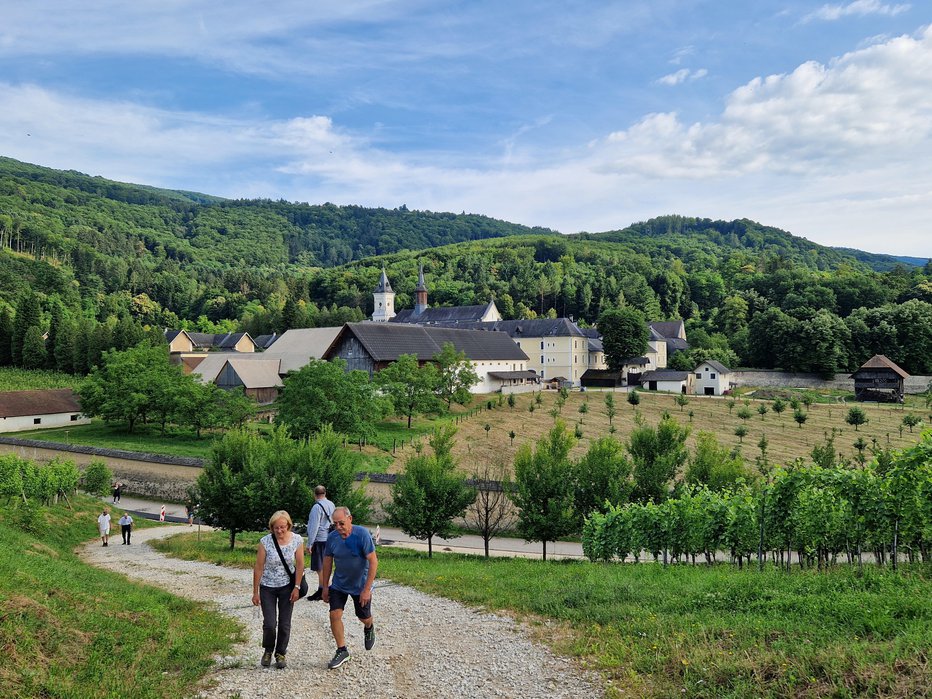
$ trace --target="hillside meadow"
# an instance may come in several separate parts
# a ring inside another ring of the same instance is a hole
[[[676,405],[676,394],[639,391],[640,404],[633,408],[627,401],[627,393],[614,391],[615,415],[611,422],[615,438],[624,443],[636,425],[636,414],[648,424],[656,426],[665,412],[682,424],[692,428],[687,444],[693,449],[699,431],[713,432],[721,444],[739,449],[750,464],[761,454],[758,444],[765,435],[767,442],[767,459],[771,464],[784,465],[798,458],[808,459],[813,446],[824,444],[827,436],[835,430],[835,449],[842,459],[855,461],[858,452],[853,443],[862,437],[868,446],[864,453],[869,458],[872,439],[885,448],[900,449],[917,444],[922,428],[929,425],[930,413],[918,397],[910,396],[906,407],[892,405],[847,402],[813,403],[808,409],[802,405],[808,419],[800,426],[794,421],[793,410],[788,403],[782,415],[772,411],[773,401],[756,399],[752,396],[734,396],[734,406],[729,407],[730,398],[689,396],[686,406]],[[611,434],[605,399],[608,392],[598,390],[570,391],[561,410],[558,406],[558,391],[544,390],[540,394],[539,406],[533,393],[517,395],[513,409],[504,401],[501,406],[497,395],[479,397],[467,412],[454,419],[458,428],[455,452],[461,468],[468,470],[474,464],[500,460],[512,463],[515,454],[522,444],[535,442],[551,429],[556,419],[563,420],[572,433],[577,425],[582,435],[571,454],[574,459],[582,456],[592,441]],[[845,422],[848,409],[856,404],[867,414],[868,422],[856,429]],[[901,423],[906,414],[915,414],[924,421],[911,432]],[[749,433],[741,439],[734,434],[738,425],[745,425]],[[745,421],[737,416],[743,406],[752,414]],[[403,470],[403,460],[396,458],[391,470]],[[768,407],[763,417],[757,412],[760,405]]]

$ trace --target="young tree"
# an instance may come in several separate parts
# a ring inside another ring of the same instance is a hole
[[[854,426],[856,431],[858,431],[859,426],[869,421],[864,410],[858,406],[853,406],[848,411],[845,420],[847,424]]]
[[[385,404],[376,396],[375,389],[364,371],[345,372],[346,362],[342,359],[331,361],[313,360],[296,372],[290,373],[284,378],[282,390],[277,401],[276,423],[285,426],[292,438],[300,439],[309,437],[329,424],[335,431],[355,437],[367,437],[373,432],[373,423],[385,415]]]
[[[795,420],[798,425],[800,429],[806,421],[809,416],[800,408],[795,408],[793,416],[794,422]]]
[[[610,392],[606,394],[604,400],[606,408],[606,413],[610,426],[616,413],[615,401],[614,398],[614,393]]]
[[[467,358],[465,351],[457,352],[453,344],[448,342],[443,344],[441,351],[434,358],[438,369],[437,386],[437,396],[450,408],[453,402],[463,405],[468,404],[472,398],[470,388],[480,382],[480,378]],[[513,396],[511,404],[513,408]]]
[[[675,403],[680,407],[681,413],[684,408],[689,402],[689,400],[686,395],[682,394],[678,394],[675,398]]]
[[[733,487],[737,485],[739,479],[750,480],[742,457],[719,443],[714,433],[700,431],[697,435],[696,447],[686,469],[685,482],[692,484],[703,484],[713,491],[720,492]]]
[[[383,389],[391,401],[396,414],[407,418],[407,428],[411,428],[412,419],[415,414],[434,413],[440,411],[440,404],[436,394],[438,383],[438,374],[436,366],[429,363],[419,367],[416,355],[407,354],[401,356],[394,362],[376,374],[375,383]]]
[[[467,523],[480,532],[484,542],[484,553],[487,558],[490,554],[490,540],[503,531],[511,527],[514,522],[514,514],[508,495],[512,488],[508,466],[504,460],[495,459],[490,461],[484,461],[471,471],[470,477],[475,490],[475,498],[467,507],[465,517]]]
[[[603,345],[607,364],[612,371],[622,370],[623,360],[644,355],[648,347],[649,331],[644,315],[633,307],[614,308],[603,312],[598,319],[598,325],[603,337]]]
[[[734,430],[734,434],[739,437],[739,442],[743,444],[743,437],[747,435],[749,430],[748,430],[747,426],[743,424],[739,424]]]
[[[786,402],[779,398],[776,398],[772,404],[772,408],[775,413],[780,417],[786,408]]]
[[[656,428],[649,425],[643,425],[634,429],[629,438],[627,449],[634,463],[634,498],[641,502],[651,501],[658,502],[666,499],[668,483],[676,474],[679,468],[686,462],[688,455],[685,444],[690,428],[681,426],[671,418],[664,416]]]
[[[921,418],[914,414],[911,413],[904,416],[902,420],[902,424],[907,427],[912,434],[913,428],[921,424]]]
[[[520,446],[514,462],[515,486],[509,497],[518,509],[517,530],[526,541],[541,541],[543,546],[543,557],[546,561],[546,543],[578,530],[578,518],[574,510],[573,466],[568,455],[575,441],[562,421],[558,421],[546,436],[539,440],[534,450],[527,444]]]
[[[81,488],[87,493],[91,495],[103,495],[107,492],[112,482],[113,475],[106,463],[100,460],[90,462],[84,470],[81,477]]]
[[[763,421],[766,415],[769,410],[768,406],[764,403],[758,404],[757,411],[760,416]]]
[[[636,408],[641,403],[640,392],[635,389],[632,390],[627,393],[627,401],[631,406]]]
[[[575,509],[582,518],[595,511],[603,513],[607,511],[607,504],[618,506],[625,504],[630,498],[632,487],[631,479],[632,464],[625,454],[623,445],[612,437],[604,437],[592,442],[587,452],[574,467],[575,497]]]
[[[433,454],[420,453],[409,459],[404,472],[391,487],[392,501],[384,505],[391,521],[408,535],[420,539],[426,539],[428,544],[428,557],[432,557],[432,540],[434,536],[447,537],[454,533],[453,519],[463,515],[470,504],[475,500],[476,494],[456,471],[456,463],[451,453],[455,428],[447,425],[434,431],[429,441]]]

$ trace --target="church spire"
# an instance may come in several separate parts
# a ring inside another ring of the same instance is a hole
[[[395,294],[387,277],[384,266],[383,266],[379,280],[373,292],[373,309],[372,320],[378,322],[387,322],[396,315],[394,308],[394,302]]]
[[[428,307],[427,296],[427,289],[423,272],[423,264],[419,263],[418,283],[415,292],[415,300],[414,315],[416,316],[422,313]]]

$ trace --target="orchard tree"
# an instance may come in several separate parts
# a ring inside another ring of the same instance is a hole
[[[848,411],[845,420],[847,424],[854,426],[856,431],[858,430],[859,426],[868,422],[867,416],[864,410],[858,406],[853,406]]]
[[[578,530],[578,517],[574,509],[573,466],[568,454],[575,442],[562,421],[558,421],[548,434],[540,439],[533,450],[528,444],[521,445],[515,457],[514,466],[515,480],[511,498],[518,511],[517,520],[517,531],[527,542],[539,541],[543,544],[542,559],[546,560],[547,543]]]
[[[360,371],[346,371],[346,361],[339,359],[331,361],[313,360],[296,372],[290,373],[284,378],[282,390],[276,402],[277,411],[275,419],[276,423],[285,426],[292,437],[299,439],[307,438],[321,430],[324,425],[330,425],[335,431],[354,437],[366,437],[372,434],[374,423],[385,414],[385,404],[378,398],[366,372]]]
[[[606,503],[617,506],[624,504],[629,500],[632,488],[631,478],[632,466],[624,451],[623,445],[612,437],[603,437],[592,442],[587,452],[575,466],[575,507],[580,517],[586,517],[593,511],[607,512]]]
[[[690,431],[688,427],[681,426],[670,417],[663,417],[656,428],[649,425],[642,425],[634,429],[629,437],[627,448],[634,464],[634,498],[640,502],[665,500],[668,494],[668,484],[687,460],[688,454],[685,443]]]
[[[602,313],[598,319],[598,328],[602,335],[606,361],[609,368],[614,371],[620,371],[623,367],[624,359],[643,356],[648,348],[649,331],[644,315],[639,311],[630,307],[610,309]]]
[[[449,425],[436,429],[428,441],[434,454],[418,453],[408,460],[404,472],[391,487],[392,500],[384,505],[390,521],[408,535],[418,539],[426,539],[428,546],[428,558],[432,557],[432,540],[435,536],[448,537],[454,533],[453,519],[463,515],[476,496],[475,491],[467,486],[462,477],[456,471],[456,463],[452,455],[453,439],[456,429]]]
[[[388,366],[377,373],[374,380],[390,399],[396,414],[407,418],[407,426],[410,430],[414,415],[440,412],[440,402],[436,393],[439,379],[437,367],[430,362],[419,367],[418,358],[412,354],[404,354]]]
[[[468,360],[464,351],[457,352],[453,344],[448,342],[443,344],[441,351],[433,357],[437,365],[438,375],[436,392],[439,398],[446,403],[448,410],[454,402],[461,405],[466,405],[472,400],[471,387],[479,383],[480,378],[474,369],[472,363]],[[510,404],[513,408],[514,398],[510,397]]]
[[[490,540],[503,531],[511,527],[514,522],[514,516],[509,497],[512,487],[508,465],[503,459],[482,460],[480,464],[474,467],[470,473],[471,484],[475,489],[475,497],[467,507],[465,515],[466,522],[479,532],[483,539],[485,556],[490,557]],[[513,440],[514,432],[509,433]]]

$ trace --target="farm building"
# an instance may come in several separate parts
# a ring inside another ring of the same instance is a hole
[[[869,401],[904,402],[904,381],[910,376],[906,372],[884,355],[875,355],[868,360],[856,371],[851,376],[855,383],[855,399],[859,401]]]
[[[715,360],[705,360],[694,369],[694,393],[698,395],[720,396],[730,389],[732,371],[727,367]]]
[[[683,371],[678,371],[663,369],[644,372],[640,376],[641,387],[650,390],[665,391],[681,393],[689,393],[692,383],[692,373]]]
[[[90,419],[82,415],[78,398],[71,389],[52,389],[50,390],[31,390],[0,393],[0,432],[11,432],[86,424],[90,423]]]

